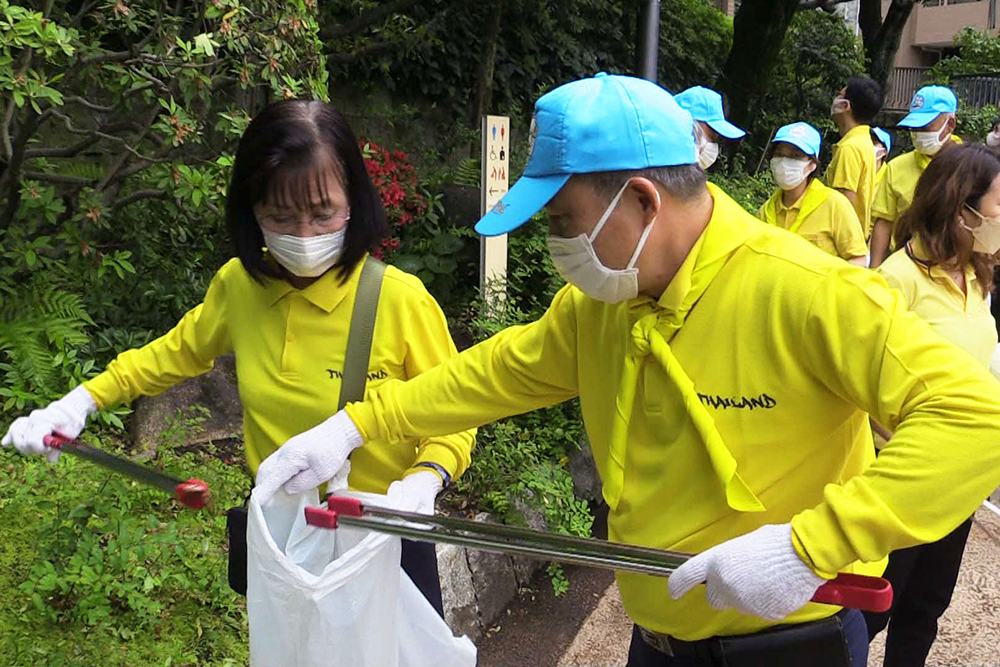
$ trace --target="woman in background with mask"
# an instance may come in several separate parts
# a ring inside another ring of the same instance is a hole
[[[203,303],[190,310],[172,330],[146,346],[120,354],[105,371],[56,402],[14,422],[2,442],[26,453],[46,453],[53,459],[59,455],[41,442],[52,431],[76,438],[92,411],[163,391],[182,380],[210,371],[215,358],[234,351],[244,419],[245,453],[250,472],[255,475],[261,462],[288,441],[330,441],[341,428],[336,419],[352,312],[363,267],[386,233],[385,213],[369,177],[356,138],[340,112],[324,102],[290,100],[269,105],[249,125],[238,146],[228,193],[226,219],[236,255],[215,274]],[[418,278],[388,266],[381,285],[367,376],[369,388],[393,379],[410,379],[457,354],[442,311]],[[387,494],[398,508],[432,514],[437,492],[467,467],[474,438],[473,431],[391,445],[375,442],[357,449],[351,458],[350,487],[362,491]],[[403,567],[440,613],[442,605],[433,545],[403,541]],[[291,491],[305,492],[333,478],[338,469],[298,474]],[[295,472],[309,466],[302,460]]]
[[[871,128],[871,137],[875,151],[876,165],[875,183],[876,189],[884,177],[886,170],[886,165],[889,159],[892,144],[891,135],[885,130],[878,127]]]
[[[994,121],[990,133],[986,136],[985,141],[986,145],[992,148],[1000,147],[1000,117],[997,117]]]
[[[888,284],[902,292],[910,310],[928,322],[939,333],[969,353],[968,363],[989,366],[998,338],[987,297],[993,286],[993,272],[1000,247],[1000,157],[983,145],[967,145],[947,150],[929,164],[917,183],[912,203],[900,219],[895,239],[898,249],[878,269]],[[885,576],[892,583],[894,594],[893,609],[883,614],[865,613],[871,639],[889,625],[884,666],[923,666],[937,631],[937,620],[949,606],[971,524],[970,518],[942,540],[891,553]]]
[[[772,143],[771,171],[779,188],[760,209],[759,216],[764,221],[800,235],[824,251],[860,266],[866,266],[867,250],[861,225],[850,201],[841,193],[824,185],[817,177],[821,139],[819,132],[808,123],[799,122],[780,127]]]

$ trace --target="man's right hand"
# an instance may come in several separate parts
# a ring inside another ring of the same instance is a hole
[[[51,463],[56,463],[60,454],[59,450],[48,447],[44,444],[44,438],[56,432],[70,439],[76,438],[83,429],[88,416],[98,409],[95,400],[81,384],[63,397],[42,409],[36,409],[26,417],[20,417],[14,421],[0,443],[4,446],[12,446],[23,454],[45,454]]]
[[[268,502],[278,488],[283,487],[288,494],[298,494],[316,487],[333,478],[344,465],[352,451],[364,443],[362,436],[346,412],[341,411],[322,423],[291,438],[260,464],[257,472],[255,493],[262,505]]]

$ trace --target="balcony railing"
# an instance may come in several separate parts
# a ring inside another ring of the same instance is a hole
[[[980,74],[958,75],[951,77],[951,87],[960,100],[971,106],[978,108],[989,105],[1000,105],[1000,73],[984,73]]]
[[[928,68],[916,67],[895,67],[890,78],[888,92],[884,105],[885,110],[900,111],[907,110],[914,93],[925,84]]]

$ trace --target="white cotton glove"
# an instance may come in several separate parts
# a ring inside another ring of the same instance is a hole
[[[32,411],[29,416],[16,419],[0,442],[4,446],[12,446],[23,454],[45,454],[51,464],[59,459],[60,451],[46,446],[43,442],[44,437],[56,432],[70,439],[75,439],[82,432],[88,416],[97,410],[97,406],[93,398],[81,384],[61,398],[51,403],[44,408]]]
[[[790,523],[778,525],[766,525],[750,533],[724,542],[692,558],[676,570],[669,578],[668,585],[671,596],[675,601],[701,583],[706,583],[705,594],[710,605],[717,610],[732,608],[746,614],[773,621],[781,620],[805,605],[826,580],[814,573],[795,551],[792,541]]]
[[[316,487],[334,477],[342,468],[351,452],[364,443],[363,438],[347,414],[342,410],[320,424],[291,438],[260,464],[257,472],[256,491],[262,505],[268,502],[278,488],[283,486],[287,493],[295,495]]]
[[[414,473],[392,483],[387,490],[387,502],[390,507],[402,511],[430,515],[434,515],[436,495],[442,490],[442,482],[437,473],[428,470]]]

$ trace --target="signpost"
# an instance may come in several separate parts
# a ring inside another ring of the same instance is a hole
[[[481,215],[492,209],[509,189],[509,152],[510,130],[509,116],[483,116],[482,132]],[[507,267],[507,235],[481,238],[480,269],[480,285],[488,311],[492,312],[505,299],[505,286]]]

